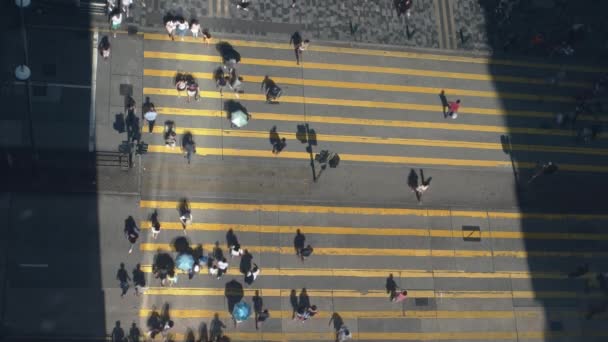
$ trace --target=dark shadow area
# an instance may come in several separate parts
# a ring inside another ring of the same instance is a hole
[[[223,331],[226,327],[226,326],[223,321],[219,318],[219,314],[215,313],[213,319],[210,323],[209,336],[210,334],[210,341],[216,341],[221,339],[224,335]]]
[[[558,153],[541,150],[521,149],[524,144],[550,146],[560,148],[585,148],[591,150],[605,148],[606,144],[598,133],[606,131],[606,74],[597,68],[606,69],[608,30],[604,15],[608,10],[608,2],[593,0],[536,0],[532,1],[478,0],[470,2],[475,6],[479,5],[485,16],[485,29],[492,53],[488,69],[497,92],[513,92],[562,97],[568,100],[558,104],[552,100],[520,101],[502,98],[499,107],[510,115],[504,115],[504,124],[510,131],[499,138],[503,151],[509,155],[513,170],[514,187],[520,212],[528,213],[583,214],[607,214],[603,198],[608,188],[608,180],[604,173],[575,169],[566,165],[606,165],[606,159],[565,151]],[[606,329],[595,318],[606,309],[607,297],[596,284],[589,290],[586,284],[594,281],[607,264],[605,258],[582,257],[580,253],[606,251],[606,242],[590,238],[581,240],[569,239],[558,241],[523,239],[528,257],[526,271],[536,274],[547,272],[559,272],[570,277],[556,281],[537,277],[531,277],[531,290],[537,293],[555,291],[589,292],[595,299],[581,295],[574,299],[537,297],[532,300],[516,300],[513,305],[540,307],[545,313],[546,331],[550,333],[576,333],[575,340],[601,341],[590,334]],[[551,220],[538,220],[524,217],[519,224],[524,234],[552,232],[586,234],[598,234],[606,222],[602,219],[587,220],[562,218]],[[467,34],[467,27],[461,25],[457,29],[460,36],[459,45],[471,49],[476,39]],[[479,244],[481,235],[477,226],[463,226],[463,237]],[[505,81],[504,76],[526,77],[539,81],[535,84],[516,84]],[[572,257],[542,257],[532,255],[540,251],[558,251],[562,253],[577,253]],[[546,117],[524,117],[514,112],[521,109],[546,112]],[[551,130],[555,134],[525,134],[520,130],[524,128]],[[580,314],[568,318],[554,313],[559,310],[573,310]],[[573,323],[577,326],[576,331],[570,330]],[[580,189],[593,189],[582,194]],[[583,84],[576,88],[572,83]],[[463,98],[463,110],[467,104]]]
[[[239,268],[241,273],[245,275],[247,274],[252,267],[253,254],[252,256],[247,249],[245,249],[243,254],[241,257]]]
[[[344,324],[344,321],[340,315],[336,312],[334,312],[331,316],[328,325],[332,325],[333,322],[333,328],[337,333]]]
[[[216,44],[216,49],[222,58],[223,63],[228,63],[235,64],[240,62],[241,58],[240,53],[239,54],[229,42],[221,41]]]
[[[232,281],[227,282],[225,286],[225,296],[227,301],[229,314],[232,314],[234,307],[237,303],[241,301],[244,296],[244,290],[242,284],[235,280],[230,280]]]
[[[298,308],[298,298],[297,293],[295,289],[292,289],[290,293],[290,303],[292,310],[292,320],[295,316],[296,312]]]
[[[385,286],[386,292],[389,296],[389,300],[393,300],[392,299],[395,295],[398,288],[398,286],[394,279],[392,272],[388,277],[387,277]]]
[[[0,115],[0,170],[3,180],[0,184],[0,218],[4,230],[0,244],[0,340],[11,341],[18,335],[22,341],[39,341],[52,337],[107,337],[115,330],[114,318],[106,326],[105,297],[101,276],[100,205],[98,190],[107,189],[99,180],[105,176],[129,178],[117,151],[102,151],[90,147],[91,107],[92,61],[100,39],[94,41],[89,13],[84,13],[74,6],[74,1],[34,1],[22,10],[12,1],[0,1],[0,97],[1,106]],[[115,290],[112,295],[119,297],[120,290],[113,280],[120,261],[115,259],[107,264],[107,277]],[[18,80],[15,73],[19,65],[26,65],[30,71],[29,78]],[[106,112],[107,128],[111,132],[114,116],[120,110]],[[128,324],[123,321],[120,328],[125,337]],[[78,29],[66,30],[66,17],[71,19],[69,25]],[[121,234],[120,217],[117,221],[117,235]],[[102,64],[102,55],[95,55]]]

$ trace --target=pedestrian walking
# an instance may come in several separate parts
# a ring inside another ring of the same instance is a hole
[[[116,32],[121,26],[123,18],[123,16],[120,10],[116,8],[113,12],[110,20],[111,22],[111,30],[113,33],[113,37],[116,38]]]
[[[166,281],[168,282],[168,286],[172,287],[173,285],[177,284],[178,280],[177,274],[176,274],[174,270],[169,270],[171,271],[167,272]]]
[[[240,244],[237,243],[231,246],[230,247],[230,254],[231,258],[236,256],[238,257],[242,256],[244,252],[240,245]]]
[[[538,170],[538,171],[533,174],[530,178],[527,183],[528,184],[532,183],[537,177],[544,175],[549,175],[554,173],[558,170],[558,166],[552,162],[549,161],[549,162],[542,164]]]
[[[141,269],[141,265],[137,264],[135,269],[133,270],[132,274],[134,287],[136,296],[139,296],[140,293],[145,293],[143,292],[147,289],[146,286],[146,281],[144,272]]]
[[[169,147],[173,149],[177,144],[177,134],[175,131],[175,125],[173,121],[166,121],[164,127],[164,135],[165,143],[166,147]]]
[[[203,41],[206,45],[208,48],[211,39],[212,37],[209,31],[210,30],[206,28],[202,30],[202,35]]]
[[[219,270],[216,264],[215,263],[209,267],[208,271],[211,276],[218,276]]]
[[[250,0],[238,0],[237,5],[236,4],[237,9],[240,9],[245,11],[249,11],[248,6],[249,8],[250,2]]]
[[[300,257],[301,250],[305,247],[305,235],[301,233],[300,229],[297,229],[296,234],[296,235],[293,242],[296,255],[296,256]]]
[[[200,36],[198,35],[202,33],[201,27],[198,21],[199,20],[193,19],[190,24],[190,30],[192,34],[193,38],[197,38]]]
[[[409,185],[414,193],[416,194],[416,197],[419,203],[421,203],[423,194],[430,186],[430,182],[431,184],[432,177],[425,179],[423,170],[421,168],[420,171],[420,176],[421,182],[419,185],[417,182],[417,175],[416,173],[412,168],[410,177],[414,176],[414,177]]]
[[[161,229],[161,225],[159,220],[158,219],[158,214],[156,210],[151,216],[151,229],[152,237],[153,239],[157,239]]]
[[[132,9],[133,5],[133,0],[121,0],[122,10],[123,14],[124,12],[127,19],[128,18],[130,17],[130,10]]]
[[[191,98],[194,98],[195,102],[200,100],[199,93],[199,85],[194,80],[190,80],[190,81],[187,86],[187,102],[190,103]]]
[[[188,86],[188,82],[186,77],[185,75],[180,73],[176,77],[176,81],[175,85],[178,95],[178,97],[181,97],[181,94],[186,91]]]
[[[234,69],[233,67],[229,74],[229,76],[227,80],[227,86],[234,92],[236,99],[240,98],[239,94],[242,90],[242,82],[243,78],[238,76],[237,76],[235,67]]]
[[[98,47],[100,54],[104,60],[106,60],[110,57],[111,51],[111,45],[108,37],[104,35],[101,39]]]
[[[166,342],[169,332],[174,325],[174,322],[171,320],[167,320],[163,326],[163,328],[161,334],[165,340]]]
[[[256,318],[255,324],[256,330],[259,330],[259,328],[270,316],[268,308],[263,310],[257,313]]]
[[[125,338],[125,334],[123,329],[121,327],[120,321],[115,321],[115,326],[111,334],[111,342],[124,342]]]
[[[182,142],[182,147],[184,154],[184,158],[188,159],[186,160],[189,165],[191,162],[192,157],[196,152],[196,145],[193,139],[192,133],[188,133],[183,135]],[[185,229],[184,232],[185,234]]]
[[[125,223],[124,233],[126,237],[130,244],[130,247],[128,253],[131,254],[133,250],[134,244],[136,243],[139,236],[140,231],[136,224],[134,220],[130,215],[129,217]]]
[[[187,32],[189,28],[189,25],[187,21],[185,21],[185,19],[181,17],[180,16],[177,20],[176,27],[176,32],[180,37],[182,41],[184,41],[184,37]]]
[[[406,299],[408,292],[409,291],[403,290],[398,293],[392,298],[392,302],[397,303],[404,301]]]
[[[276,155],[278,155],[286,146],[286,138],[282,138],[273,145],[273,148],[272,153]]]
[[[290,44],[293,44],[295,57],[296,57],[296,61],[297,65],[299,65],[301,56],[302,56],[302,52],[307,49],[308,45],[309,47],[310,40],[306,39],[304,41],[301,35],[298,31],[297,31],[292,34],[292,35],[290,39]]]
[[[173,19],[169,19],[165,24],[165,28],[170,38],[174,41],[175,33],[177,25],[176,21]]]
[[[144,119],[148,122],[149,133],[152,133],[153,131],[154,126],[156,118],[157,118],[158,114],[155,109],[154,105],[150,103],[148,106],[147,111],[144,115]]]
[[[458,115],[458,111],[460,107],[461,100],[459,99],[454,102],[450,102],[448,103],[449,105],[448,110],[445,116],[445,118],[450,117],[453,119],[456,119]]]
[[[248,285],[251,285],[257,278],[260,273],[260,269],[257,264],[254,263],[252,269],[249,271],[247,273],[244,280]]]
[[[292,4],[291,7],[294,8],[295,8],[296,4],[296,0],[292,0]]]
[[[226,272],[227,274],[228,267],[229,265],[226,259],[227,258],[223,258],[217,261],[218,274],[217,272],[217,279],[220,279]]]
[[[307,320],[313,317],[318,313],[317,306],[315,305],[308,307],[301,305],[298,309],[296,313],[296,319],[303,323]]]
[[[120,284],[120,287],[122,291],[121,296],[122,298],[127,293],[129,286],[129,282],[131,279],[126,271],[124,263],[121,263],[116,277]]]
[[[407,18],[409,18],[411,14],[412,0],[395,0],[394,3],[397,11],[398,17],[405,14]]]
[[[187,227],[191,224],[193,219],[192,215],[191,210],[187,201],[182,201],[179,208],[179,213],[180,217],[179,218],[182,225],[183,230],[184,234],[186,234],[185,232]]]
[[[261,90],[265,93],[266,97],[266,102],[269,103],[277,103],[276,100],[282,95],[282,91],[280,87],[271,79],[270,79],[268,75],[266,75],[261,84]]]
[[[352,335],[349,330],[347,326],[343,324],[337,332],[337,339],[335,339],[339,342],[344,342],[348,340],[352,340]]]
[[[302,262],[312,254],[314,250],[312,246],[310,244],[300,250],[300,255]]]

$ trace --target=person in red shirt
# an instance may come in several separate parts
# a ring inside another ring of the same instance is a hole
[[[449,116],[453,119],[456,119],[457,117],[457,113],[459,109],[460,105],[460,99],[459,99],[455,102],[449,102],[449,107],[446,117]]]

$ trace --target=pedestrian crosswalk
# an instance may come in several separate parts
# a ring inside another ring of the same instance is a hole
[[[174,43],[164,34],[144,34],[144,68],[143,93],[155,106],[160,116],[151,134],[144,129],[143,140],[150,145],[142,163],[143,190],[140,203],[142,270],[148,276],[148,287],[138,315],[142,323],[164,306],[175,323],[173,339],[202,338],[218,319],[224,323],[223,332],[235,341],[334,341],[341,322],[350,328],[356,341],[450,340],[457,341],[580,339],[597,342],[607,337],[602,327],[605,316],[586,322],[587,304],[604,298],[594,272],[575,276],[570,273],[585,262],[608,267],[606,215],[517,210],[514,206],[501,208],[469,207],[464,193],[462,204],[449,199],[418,203],[408,184],[410,168],[422,168],[434,178],[433,170],[445,169],[459,177],[482,170],[495,178],[513,178],[512,170],[531,173],[544,158],[551,158],[563,172],[598,178],[608,171],[606,133],[599,133],[591,145],[576,144],[577,132],[554,125],[555,112],[576,105],[572,93],[590,87],[595,73],[607,71],[592,67],[409,52],[351,48],[318,45],[306,50],[303,65],[296,65],[289,44],[235,40],[228,40],[243,56],[237,68],[245,83],[245,94],[219,94],[212,73],[222,61],[215,50],[192,39]],[[177,271],[177,284],[163,287],[153,275],[159,254],[199,253],[212,256],[215,247],[228,254],[227,231],[231,230],[262,271],[252,285],[244,284],[240,257],[230,258],[228,271],[220,280],[208,274],[205,267],[190,280],[186,271]],[[233,325],[230,309],[235,299],[254,305],[254,297],[261,297],[271,316],[257,331],[253,319]],[[162,124],[166,119],[175,122],[177,136],[191,134],[198,145],[191,165],[177,157],[182,149],[165,147]],[[201,101],[188,103],[178,96],[172,81],[177,72],[190,73],[199,83]],[[230,128],[225,102],[238,100],[253,117],[246,128]],[[286,90],[278,105],[267,104],[258,87],[266,74]],[[438,94],[443,89],[450,98],[464,99],[458,120],[444,119]],[[313,155],[325,149],[339,153],[341,164],[321,176]],[[318,306],[320,313],[303,324],[291,319],[302,299]],[[295,254],[294,237],[299,230],[315,250],[304,262]],[[401,303],[390,302],[389,278],[408,291],[408,299]],[[194,220],[185,230],[179,222],[179,201],[186,198]],[[271,154],[271,127],[277,136],[287,138],[287,147],[278,155]],[[426,197],[440,196],[434,189],[463,188],[434,179]],[[151,212],[157,212],[161,231],[156,240],[149,234]],[[571,77],[553,86],[546,79],[558,70],[566,70]],[[603,116],[583,115],[577,119],[583,126],[606,122]],[[561,332],[550,329],[555,320],[563,323]],[[361,188],[373,196],[365,203]],[[377,187],[393,192],[380,194],[374,192]],[[227,285],[234,279],[240,286]],[[364,185],[350,183],[354,178]]]

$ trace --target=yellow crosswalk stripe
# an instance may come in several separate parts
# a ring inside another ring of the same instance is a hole
[[[481,279],[544,279],[565,280],[569,279],[568,275],[564,273],[550,272],[510,272],[506,271],[492,272],[469,272],[457,270],[409,270],[387,269],[345,269],[337,268],[333,269],[315,268],[268,268],[264,267],[263,272],[264,276],[305,277],[345,277],[368,278],[386,278],[388,274],[393,274],[397,278],[458,278]],[[229,268],[227,275],[237,276],[241,275],[240,270],[233,268]],[[141,265],[141,270],[146,273],[152,273],[152,265],[148,264]],[[588,274],[580,278],[593,278],[594,274]],[[179,270],[178,273],[186,273]]]
[[[456,250],[452,249],[448,250],[428,249],[407,249],[403,248],[395,249],[367,248],[345,248],[323,247],[315,247],[314,252],[316,255],[349,256],[390,256],[413,257],[465,258],[477,258],[486,257],[493,258],[497,257],[520,258],[543,257],[574,257],[583,258],[608,257],[608,252],[590,251],[583,252],[571,251],[528,251],[506,250]],[[284,255],[292,255],[294,252],[293,247],[279,246],[247,246],[247,250],[252,253],[274,253]],[[140,243],[140,250],[149,252],[164,251],[174,251],[172,244],[156,243]],[[203,249],[214,249],[214,244],[202,244]]]
[[[374,108],[424,111],[429,112],[433,112],[441,114],[441,106],[421,104],[390,102],[325,98],[294,96],[285,95],[280,98],[280,102],[313,105],[311,104],[348,107]],[[517,116],[533,118],[553,118],[555,114],[551,112],[524,110],[508,110],[489,108],[466,107],[459,111],[459,114],[484,115],[501,116]],[[145,87],[143,90],[144,95],[177,96],[177,91],[173,88],[159,88]],[[218,99],[237,99],[235,95],[231,93],[224,93],[223,95],[216,91],[199,91],[201,98]],[[265,95],[259,94],[240,94],[240,100],[257,101],[266,101]],[[602,118],[601,121],[608,121],[608,118]]]
[[[541,311],[528,310],[524,311],[500,311],[496,310],[480,311],[437,311],[427,310],[423,311],[411,310],[403,311],[399,305],[397,310],[340,311],[340,318],[347,319],[372,318],[380,319],[385,318],[404,318],[427,319],[501,319],[528,318],[541,318],[545,316],[545,312]],[[201,318],[206,319],[213,318],[216,314],[222,319],[230,319],[233,317],[227,312],[223,311],[199,309],[180,309],[172,308],[171,313],[171,317],[176,318]],[[275,310],[269,309],[272,319],[292,319],[292,311],[286,310]],[[574,311],[552,311],[551,313],[560,315],[560,317],[567,317],[576,318],[581,316],[581,313]],[[142,319],[148,317],[155,311],[151,309],[140,309],[139,315]],[[324,318],[328,319],[332,317],[333,312],[320,311],[314,318]]]
[[[446,229],[405,228],[355,227],[311,226],[280,226],[212,223],[192,223],[187,229],[193,231],[226,231],[231,229],[237,232],[243,232],[273,234],[295,234],[298,229],[310,234],[335,235],[393,236],[408,236],[431,237],[463,239],[465,236],[483,239],[518,239],[541,240],[581,240],[604,241],[608,240],[608,234],[578,233],[536,232],[504,231],[490,231],[468,232]],[[160,222],[162,229],[175,230],[183,230],[180,222]],[[141,221],[140,226],[144,229],[150,229],[151,221]]]
[[[508,168],[512,166],[510,161],[481,160],[459,159],[415,157],[390,156],[374,155],[360,155],[340,153],[340,161],[366,162],[377,163],[428,165],[458,166],[477,167]],[[197,148],[197,155],[202,156],[225,156],[256,158],[278,158],[310,160],[310,154],[303,152],[291,152],[287,151],[283,152],[279,155],[272,155],[271,151],[267,150],[203,148]],[[578,165],[560,164],[560,170],[577,171],[608,172],[608,166]],[[155,153],[160,153],[181,154],[182,152],[178,149],[170,149],[163,145],[148,145],[148,152]],[[536,164],[528,162],[515,162],[517,168],[535,168]]]
[[[408,290],[408,297],[413,298],[462,299],[571,299],[594,298],[602,298],[603,294],[598,292],[590,293],[581,293],[574,291],[445,291],[423,290]],[[154,296],[160,295],[167,296],[226,296],[225,288],[188,288],[166,287],[150,287],[145,291],[145,295]],[[357,290],[317,289],[311,289],[307,288],[307,293],[310,297],[321,298],[380,298],[387,299],[388,296],[385,290],[369,290],[364,292]],[[292,289],[244,289],[242,294],[246,297],[251,297],[255,295],[255,291],[258,291],[262,297],[276,297],[289,298],[291,293]]]
[[[232,203],[194,202],[190,202],[189,207],[194,210],[218,210],[255,212],[253,211],[271,212],[321,214],[362,215],[422,216],[427,217],[463,217],[489,219],[510,219],[519,220],[528,219],[551,220],[608,220],[608,215],[598,214],[574,214],[552,213],[512,212],[489,211],[432,209],[389,208],[383,207],[359,207],[337,206],[294,205],[274,204],[254,204]],[[173,201],[140,200],[140,208],[163,209],[178,209],[179,202]]]
[[[451,55],[446,55],[399,51],[336,47],[320,45],[315,44],[307,49],[310,51],[325,52],[329,53],[387,57],[439,61],[456,63],[487,64],[522,67],[558,70],[568,70],[582,72],[608,72],[608,68],[589,66],[567,65],[544,63],[536,63],[510,59],[498,59],[487,57],[471,57]],[[293,47],[288,44],[273,43],[269,42],[249,41],[226,39],[230,44],[236,47],[246,47],[287,50],[293,50]],[[171,39],[166,35],[161,34],[145,33],[143,39],[150,40],[157,40],[168,41]],[[185,42],[201,42],[187,36]]]
[[[540,85],[548,86],[549,84],[547,80],[540,78],[519,77],[484,74],[462,73],[439,71],[424,69],[416,69],[359,65],[341,64],[309,62],[304,62],[299,66],[292,60],[285,60],[249,58],[242,58],[240,64],[274,67],[297,68],[353,72],[361,72],[426,77],[481,81]],[[144,51],[144,58],[202,62],[221,63],[222,59],[218,56],[178,53],[155,51]],[[590,88],[592,84],[580,82],[569,82],[560,82],[557,86],[564,86],[582,88]]]
[[[420,146],[430,147],[457,148],[495,150],[501,150],[505,147],[500,143],[492,143],[469,141],[418,139],[365,136],[358,136],[319,134],[316,133],[316,139],[320,141],[350,143],[393,145]],[[268,139],[269,133],[265,131],[233,130],[229,129],[213,129],[189,127],[179,127],[175,130],[177,134],[183,134],[188,132],[196,136],[234,137],[245,138]],[[514,151],[547,152],[552,153],[584,154],[593,155],[608,155],[608,149],[594,148],[568,147],[541,145],[512,144],[510,148]],[[288,140],[298,140],[298,134],[291,132],[277,132],[279,136],[284,137]],[[163,134],[163,127],[156,126],[152,132],[159,134]]]
[[[385,84],[380,84],[356,82],[343,82],[324,80],[281,77],[273,77],[272,79],[279,84],[333,88],[366,90],[392,92],[401,92],[437,95],[443,90],[447,93],[453,96],[464,96],[533,101],[551,101],[556,102],[571,103],[575,101],[574,97],[570,96],[562,96],[542,95],[515,93],[496,91],[487,91],[471,90],[448,88],[439,88]],[[176,74],[175,70],[144,69],[144,76],[165,77],[169,77],[174,78]],[[245,81],[259,84],[263,81],[264,77],[255,75],[246,75],[241,75]],[[197,79],[213,79],[213,73],[197,72],[190,72],[190,74]]]
[[[355,162],[418,165],[436,165],[458,167],[510,168],[514,167],[518,169],[533,169],[537,167],[536,163],[529,162],[489,160],[455,159],[441,158],[414,157],[398,156],[376,155],[368,155],[340,153],[340,160],[348,162],[350,161]],[[310,160],[310,154],[305,152],[293,152],[287,151],[283,152],[279,155],[274,155],[268,150],[263,150],[219,148],[197,148],[197,155],[202,156],[212,156],[256,158],[278,158],[291,159]],[[580,164],[564,164],[560,163],[559,166],[562,171],[603,173],[608,172],[608,166]],[[153,153],[182,154],[179,149],[172,149],[162,145],[148,145],[148,152]]]
[[[497,133],[512,134],[543,135],[573,137],[577,134],[570,130],[549,129],[545,129],[522,127],[513,127],[482,125],[475,125],[452,123],[391,120],[382,120],[351,117],[338,117],[311,115],[279,113],[275,113],[255,112],[255,119],[259,120],[318,123],[352,125],[408,128],[449,130],[460,131],[471,131]],[[157,112],[164,115],[194,116],[226,118],[226,111],[200,109],[194,109],[170,107],[157,107]],[[603,138],[608,137],[608,133],[601,133],[597,136]]]

